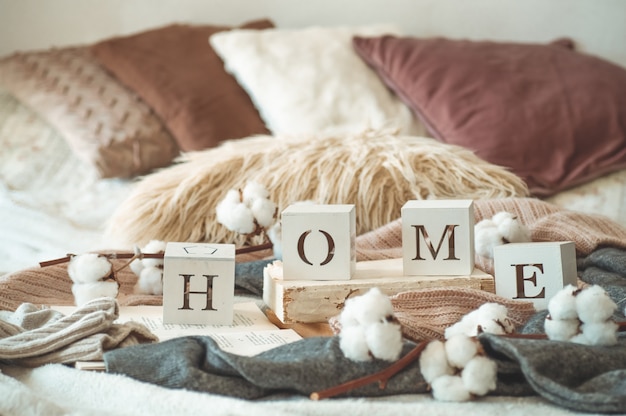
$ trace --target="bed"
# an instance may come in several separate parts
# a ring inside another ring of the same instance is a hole
[[[40,262],[91,251],[131,251],[151,240],[235,243],[240,247],[265,242],[230,231],[215,220],[215,206],[227,192],[254,180],[265,184],[280,210],[297,201],[356,204],[359,260],[400,257],[393,241],[402,204],[411,199],[474,199],[477,205],[477,219],[488,218],[500,209],[516,212],[531,229],[534,240],[575,239],[580,260],[602,247],[626,248],[626,69],[624,6],[619,0],[533,1],[393,1],[289,3],[274,0],[126,2],[66,0],[44,5],[32,0],[17,3],[0,0],[0,273],[2,308],[11,311],[22,302],[68,304],[73,299],[43,270],[32,297],[15,285],[24,284],[23,272],[36,273]],[[187,414],[211,407],[221,414],[319,414],[380,412],[394,414],[471,412],[568,414],[576,411],[554,405],[538,396],[494,396],[467,403],[439,403],[426,394],[403,394],[313,403],[295,395],[255,401],[160,387],[117,375],[79,372],[56,363],[32,369],[2,364],[0,389],[13,398],[2,413],[20,414],[22,409],[95,414]],[[133,295],[129,279],[125,304],[158,303],[159,298]],[[490,260],[476,259],[485,271],[494,273]]]

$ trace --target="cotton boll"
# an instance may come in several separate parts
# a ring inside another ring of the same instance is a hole
[[[448,361],[452,367],[463,368],[478,352],[478,345],[475,340],[465,335],[459,334],[450,338],[445,342],[444,346]]]
[[[265,228],[269,227],[274,224],[276,220],[275,216],[277,207],[275,203],[267,199],[255,199],[252,203],[250,207],[252,213],[254,217],[259,225]]]
[[[497,372],[497,366],[495,362],[483,356],[475,356],[465,366],[461,374],[461,378],[466,389],[473,394],[482,396],[495,389],[496,388]]]
[[[393,306],[390,299],[377,288],[372,288],[363,295],[348,299],[345,303],[344,308],[340,317],[340,322],[343,324],[352,325],[356,324],[361,325],[365,325],[379,322],[385,317],[393,315]]]
[[[482,332],[494,334],[501,335],[513,332],[514,326],[508,318],[502,321],[498,319],[490,319],[481,321],[477,327],[480,326]]]
[[[474,239],[475,241],[475,252],[481,256],[488,258],[493,258],[493,248],[503,244],[502,237],[495,224],[490,219],[485,219],[475,225]]]
[[[167,245],[167,243],[163,241],[159,240],[150,240],[142,250],[141,249],[142,253],[153,254],[164,253]],[[144,267],[152,267],[161,266],[165,263],[163,259],[153,258],[145,258],[142,260]]]
[[[217,221],[227,227],[228,229],[233,230],[236,224],[236,219],[233,215],[233,212],[237,206],[241,205],[245,206],[240,199],[240,195],[239,191],[235,190],[229,190],[223,200],[218,203],[216,207],[216,217]]]
[[[140,294],[161,295],[163,294],[163,286],[162,281],[163,273],[163,269],[159,267],[145,267],[141,272],[138,280],[135,286],[135,292]]]
[[[603,322],[609,319],[617,308],[617,306],[611,299],[602,287],[597,285],[593,285],[585,288],[576,295],[576,307],[579,319],[584,323]]]
[[[591,341],[588,338],[585,334],[581,332],[574,336],[575,337],[570,338],[569,342],[585,345],[592,345]]]
[[[448,339],[454,336],[459,335],[475,336],[477,332],[477,323],[473,316],[468,318],[467,315],[458,322],[452,325],[445,329],[444,334],[445,338]]]
[[[109,297],[113,298],[117,297],[118,291],[118,286],[117,282],[111,281],[105,282],[77,283],[72,285],[71,289],[77,306],[81,306],[94,299],[105,297]]]
[[[131,262],[130,261],[129,267],[133,272],[135,275],[139,276],[141,272],[144,268],[145,267],[143,261],[140,259],[136,259]]]
[[[497,303],[490,302],[482,305],[476,310],[477,319],[477,324],[482,327],[483,332],[498,334],[510,333],[514,331],[514,326],[508,317],[508,311],[505,306]]]
[[[548,302],[548,310],[552,319],[557,320],[565,320],[578,319],[578,313],[576,307],[576,297],[573,293],[579,289],[572,285],[567,285],[556,293]]]
[[[446,354],[444,343],[438,340],[436,340],[428,343],[428,344],[421,354],[419,360],[420,370],[426,382],[431,383],[435,379],[443,375],[450,375],[454,374],[454,369],[449,365]]]
[[[497,319],[502,320],[506,319],[508,315],[508,311],[506,306],[493,302],[489,302],[483,304],[476,310],[479,317],[484,320],[493,319]]]
[[[268,199],[270,195],[268,190],[262,185],[254,181],[249,181],[245,186],[242,192],[243,202],[251,206],[254,200],[261,199]]]
[[[447,328],[444,333],[446,339],[458,334],[463,334],[467,336],[473,336],[477,335],[479,325],[482,328],[483,332],[487,332],[500,334],[513,332],[514,326],[508,318],[508,312],[505,306],[495,303],[485,303],[475,310],[463,316],[461,320]]]
[[[273,246],[273,254],[276,259],[282,259],[282,229],[281,224],[278,220],[276,223],[267,230],[267,235]]]
[[[469,391],[465,386],[460,376],[444,375],[434,380],[431,384],[434,399],[441,401],[460,402],[471,400],[471,395]]]
[[[72,281],[76,283],[85,283],[96,282],[110,275],[111,271],[111,264],[106,258],[95,253],[87,253],[72,257],[68,265],[68,273]]]
[[[596,323],[586,323],[581,326],[582,333],[589,342],[587,345],[596,345],[609,346],[617,344],[617,336],[618,324],[610,320],[609,321]]]
[[[561,341],[568,341],[579,333],[580,329],[580,321],[577,319],[565,319],[561,320],[557,319],[552,319],[549,315],[544,322],[544,329],[546,334],[550,340]]]
[[[492,219],[496,225],[502,237],[503,237],[509,242],[531,242],[531,234],[529,229],[520,222],[517,216],[511,213],[503,211],[494,215]]]
[[[224,198],[220,203],[221,204],[232,207],[238,204],[243,202],[241,194],[239,190],[235,189],[228,190]]]
[[[345,357],[353,361],[369,361],[372,359],[369,348],[366,341],[365,328],[360,326],[351,326],[341,327],[339,346]]]
[[[232,231],[234,231],[243,234],[248,234],[253,232],[256,227],[254,221],[254,217],[250,209],[246,205],[242,204],[236,204],[228,214],[227,222],[222,223]]]
[[[386,322],[378,322],[373,324],[368,325],[365,330],[365,338],[370,351],[374,357],[388,361],[396,361],[400,355],[402,348],[402,334],[400,325],[398,324]]]

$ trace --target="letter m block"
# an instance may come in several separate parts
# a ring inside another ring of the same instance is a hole
[[[462,275],[470,276],[474,268],[474,217],[472,200],[414,200],[406,202],[401,211],[402,223],[403,268],[404,275],[439,275],[443,276]]]
[[[232,325],[233,320],[234,292],[235,248],[233,244],[208,244],[172,242],[167,244],[164,259],[163,282],[163,323],[170,324]]]

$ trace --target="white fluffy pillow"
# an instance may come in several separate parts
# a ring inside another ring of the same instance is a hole
[[[405,104],[385,86],[378,76],[353,50],[352,39],[353,35],[374,36],[399,33],[396,27],[389,25],[338,28],[312,27],[301,29],[234,30],[216,34],[210,37],[210,43],[224,62],[226,70],[234,75],[240,84],[249,94],[269,130],[276,134],[307,134],[331,130],[336,133],[361,131],[365,128],[397,127],[402,134],[424,135],[425,131]]]

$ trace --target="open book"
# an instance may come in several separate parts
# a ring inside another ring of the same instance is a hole
[[[252,356],[277,346],[298,340],[302,338],[298,333],[291,329],[280,329],[268,319],[255,302],[243,302],[234,304],[234,317],[232,325],[215,325],[163,324],[163,306],[121,306],[119,310],[119,317],[115,322],[120,323],[132,321],[143,324],[162,341],[178,337],[196,335],[209,336],[213,338],[223,350],[239,355]],[[104,369],[102,362],[77,362],[76,368],[97,370]],[[52,308],[66,314],[71,314],[76,307],[70,306],[53,306]]]

